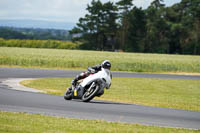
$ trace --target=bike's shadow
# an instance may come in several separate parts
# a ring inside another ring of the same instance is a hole
[[[95,104],[109,104],[122,105],[130,105],[132,104],[124,103],[116,102],[108,101],[94,100],[93,100],[89,102],[84,102],[82,103]],[[72,100],[78,102],[83,102],[80,100]]]

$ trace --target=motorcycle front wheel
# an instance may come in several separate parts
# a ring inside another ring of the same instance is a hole
[[[100,85],[97,85],[93,87],[85,92],[82,97],[82,101],[84,102],[88,102],[94,98],[98,92],[100,87],[98,86]]]

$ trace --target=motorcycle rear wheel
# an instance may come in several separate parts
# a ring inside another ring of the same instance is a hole
[[[67,100],[71,100],[72,98],[72,91],[69,89],[73,89],[70,87],[65,93],[64,95],[64,99]]]

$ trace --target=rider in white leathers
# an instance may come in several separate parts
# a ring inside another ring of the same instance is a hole
[[[112,74],[110,72],[111,65],[110,61],[106,60],[102,62],[101,65],[98,65],[91,67],[88,68],[88,71],[84,72],[79,75],[77,75],[75,79],[72,82],[72,86],[68,88],[64,98],[67,100],[71,100],[72,97],[67,94],[70,94],[71,96],[71,92],[72,94],[74,88],[79,92],[79,96],[83,94],[81,94],[82,92],[84,86],[85,88],[85,83],[88,83],[88,80],[89,80],[92,78],[98,78],[94,76],[96,75],[97,77],[97,75],[101,77],[102,75],[100,74],[103,74],[104,77],[104,71],[105,73],[105,74],[110,76],[107,81],[107,85],[104,87],[107,89],[109,89],[111,85]],[[100,96],[104,94],[104,88],[101,88],[96,94],[96,96]],[[84,79],[80,84],[77,84],[78,81],[82,79]],[[108,79],[105,76],[104,80]],[[84,80],[88,78],[85,77],[88,77],[89,79],[87,80]],[[92,77],[90,78],[89,77],[91,75]],[[94,74],[95,75],[92,75],[90,74]],[[77,95],[75,92],[74,95],[76,94]]]
[[[96,73],[101,70],[102,67],[106,69],[109,69],[110,71],[111,65],[110,61],[106,60],[104,61],[99,65],[98,65],[91,67],[88,68],[88,71],[82,73],[76,76],[76,78],[72,81],[72,85],[74,85],[74,86],[78,83],[76,82],[87,77],[92,73]]]

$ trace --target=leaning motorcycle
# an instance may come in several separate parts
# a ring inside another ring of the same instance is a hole
[[[109,69],[101,68],[102,69],[98,72],[93,74],[91,74],[80,82],[75,86],[72,85],[65,93],[64,95],[64,99],[67,100],[76,99],[80,99],[84,102],[88,102],[94,98],[95,96],[99,96],[103,95],[104,91],[104,88],[109,89],[110,87],[112,78],[111,73]]]

